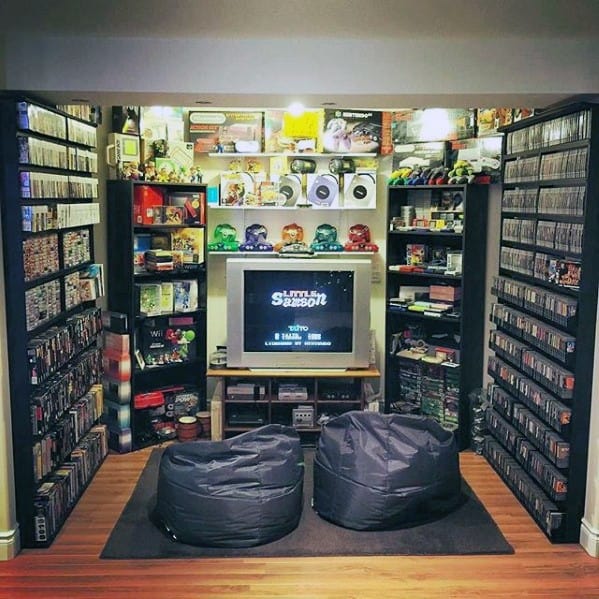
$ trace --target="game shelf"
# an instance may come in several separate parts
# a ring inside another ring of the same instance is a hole
[[[599,190],[599,178],[594,167],[598,162],[599,116],[597,105],[576,104],[542,114],[505,128],[499,275],[494,279],[493,290],[496,300],[491,309],[490,319],[495,326],[490,335],[489,346],[494,352],[486,367],[494,382],[487,388],[491,407],[487,413],[487,425],[491,435],[482,442],[483,453],[552,542],[579,542],[585,495],[599,267],[597,260],[599,209],[595,199]]]
[[[111,320],[109,325],[111,345],[107,350],[113,360],[104,371],[104,385],[111,414],[109,423],[112,446],[121,451],[136,449],[174,437],[176,417],[183,415],[194,415],[206,407],[206,302],[205,227],[206,187],[200,184],[160,183],[132,180],[110,180],[107,184],[108,218],[108,303]]]
[[[331,417],[348,411],[365,409],[368,392],[368,379],[380,377],[380,373],[375,367],[361,369],[333,370],[307,369],[303,370],[278,368],[256,370],[232,368],[210,368],[207,373],[209,377],[217,377],[223,382],[223,393],[221,410],[222,428],[222,438],[227,438],[262,425],[272,423],[293,426],[299,433],[304,445],[314,445],[322,425]]]
[[[103,408],[101,381],[102,355],[98,341],[102,326],[99,309],[94,305],[103,292],[102,267],[94,263],[93,225],[99,222],[96,141],[96,125],[27,98],[7,97],[0,103],[2,214],[6,313],[8,322],[10,383],[17,516],[23,547],[45,547],[51,543],[108,452],[106,427],[98,424]]]
[[[484,328],[484,301],[487,207],[487,187],[480,185],[398,186],[390,185],[388,191],[387,275],[385,411],[390,412],[427,414],[440,422],[444,427],[455,431],[458,445],[462,449],[468,445],[469,427],[468,394],[482,384],[482,351]]]

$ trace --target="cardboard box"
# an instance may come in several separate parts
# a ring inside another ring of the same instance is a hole
[[[461,299],[461,287],[455,287],[447,285],[431,285],[429,289],[429,294],[430,300],[438,300],[442,301],[455,303]]]
[[[325,152],[346,154],[359,153],[379,153],[381,148],[383,136],[383,120],[381,111],[372,111],[341,109],[325,109],[324,114],[324,126],[322,132],[322,145]]]
[[[189,139],[193,144],[194,153],[213,152],[221,152],[256,153],[262,151],[262,112],[236,111],[190,111],[189,116]]]
[[[396,170],[403,167],[418,168],[434,168],[448,166],[449,162],[449,152],[450,146],[448,142],[441,141],[439,142],[425,142],[401,144],[394,145],[392,164],[392,170]]]
[[[397,111],[392,113],[392,133],[393,143],[399,144],[428,141],[444,141],[474,137],[476,133],[476,109],[450,109],[432,108],[430,109],[410,109]]]
[[[154,220],[154,207],[164,205],[164,189],[160,187],[148,185],[139,185],[134,187],[134,201],[133,208],[135,224],[153,224]]]

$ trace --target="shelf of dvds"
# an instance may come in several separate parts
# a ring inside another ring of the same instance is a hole
[[[468,446],[469,425],[468,393],[481,386],[483,365],[480,348],[483,344],[484,318],[485,236],[487,213],[487,187],[474,185],[443,185],[439,186],[390,186],[388,191],[387,280],[385,408],[388,412],[423,413],[432,416],[448,429],[455,431],[459,449]]]
[[[107,429],[98,423],[103,407],[101,383],[102,355],[98,341],[102,326],[96,300],[103,292],[101,265],[94,265],[93,225],[99,222],[96,141],[96,125],[36,101],[15,96],[4,98],[0,103],[2,172],[2,229],[4,256],[6,313],[11,337],[8,356],[14,456],[17,517],[23,547],[45,547],[51,543],[107,453]]]
[[[488,359],[487,370],[493,381],[487,388],[490,407],[486,414],[489,435],[481,440],[483,454],[552,542],[579,542],[585,495],[598,279],[599,275],[597,231],[599,212],[596,202],[588,201],[599,192],[599,177],[590,166],[598,161],[599,113],[596,105],[576,103],[505,128],[499,275],[494,278],[492,291],[497,300],[492,304],[490,320],[496,326],[490,333],[489,346],[493,353]]]
[[[110,355],[115,361],[114,369],[105,369],[104,382],[108,403],[114,414],[109,423],[113,447],[121,452],[140,448],[174,437],[176,417],[186,414],[193,415],[206,408],[206,285],[205,246],[206,186],[201,184],[165,183],[125,180],[110,180],[107,184],[108,219],[108,306],[116,326],[112,326]]]

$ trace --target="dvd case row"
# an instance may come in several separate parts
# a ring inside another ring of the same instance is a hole
[[[526,407],[508,395],[496,394],[493,398],[492,408],[488,409],[485,414],[489,431],[497,439],[513,454],[517,454],[519,442],[523,439],[529,441],[545,458],[548,464],[554,468],[567,468],[570,452],[570,444],[559,436],[556,432],[549,428]]]
[[[67,118],[67,139],[72,142],[92,147],[96,147],[96,129],[94,125],[85,123],[69,118]]]
[[[564,332],[513,308],[499,303],[493,303],[491,309],[491,320],[499,327],[515,336],[520,337],[529,344],[547,353],[553,357],[563,362],[568,362],[576,350],[576,337]]]
[[[517,273],[529,276],[533,276],[534,272],[534,259],[535,253],[534,251],[505,247],[501,247],[500,252],[500,267]]]
[[[25,300],[26,330],[29,332],[42,325],[60,314],[62,310],[62,296],[61,283],[60,279],[54,279],[25,291]]]
[[[564,327],[569,327],[577,314],[578,300],[575,298],[557,294],[548,290],[525,283],[500,276],[494,276],[491,292],[497,297],[524,308],[555,323]]]
[[[33,444],[33,461],[34,481],[38,483],[60,465],[69,455],[81,439],[86,433],[101,416],[103,412],[103,394],[101,385],[94,385],[89,391],[73,403],[68,410],[53,426],[51,432],[47,433]]]
[[[535,351],[526,351],[522,353],[522,370],[536,381],[548,389],[562,399],[572,399],[575,382],[575,377],[574,373],[556,364]]]
[[[537,448],[534,444],[516,428],[503,418],[511,418],[503,410],[518,411],[519,403],[510,404],[511,397],[497,394],[493,399],[492,408],[486,411],[488,430],[516,459],[524,469],[541,487],[548,497],[554,501],[560,502],[565,500],[567,496],[568,479],[566,475],[559,471]]]
[[[489,347],[500,357],[511,363],[518,365],[521,363],[522,351],[526,350],[527,348],[526,344],[515,339],[500,330],[491,330],[489,333]]]
[[[91,257],[91,238],[89,228],[84,228],[77,230],[62,232],[62,268],[70,268],[90,261]]]
[[[536,221],[532,219],[506,218],[502,222],[502,240],[512,242],[534,245],[536,237]]]
[[[88,391],[93,385],[101,382],[102,354],[100,348],[93,348],[83,353],[64,373],[58,374],[47,381],[43,388],[32,395],[31,402],[31,415],[32,431],[35,436],[45,434],[64,412],[68,408]]]
[[[43,383],[63,366],[79,353],[90,346],[96,339],[102,329],[101,310],[95,306],[66,319],[65,323],[59,326],[52,327],[43,333],[30,340],[27,346],[27,353],[29,378],[31,385],[38,385]]]
[[[541,157],[539,173],[539,179],[543,181],[560,179],[583,178],[587,177],[588,148],[584,147],[565,151],[546,154]]]
[[[66,516],[81,494],[108,452],[108,431],[106,425],[95,425],[81,441],[77,447],[72,451],[68,461],[64,462],[48,479],[38,487],[33,501],[34,539],[36,543],[45,544],[52,540]]]
[[[584,227],[583,223],[569,223],[541,220],[536,224],[536,245],[545,248],[557,250],[569,254],[578,254],[582,253],[582,247]]]
[[[59,243],[58,234],[54,233],[52,234],[42,235],[23,239],[22,243],[22,247],[24,278],[25,282],[29,282],[44,276],[54,274],[60,270],[59,249]]]
[[[68,146],[61,144],[44,140],[29,136],[21,135],[17,139],[20,164],[61,169],[68,169],[69,165]]]
[[[506,138],[506,149],[508,154],[526,151],[536,150],[561,144],[582,141],[590,138],[591,126],[591,115],[589,110],[583,110],[549,120],[542,123],[538,123],[507,133]]]
[[[563,524],[565,515],[546,495],[518,463],[515,459],[506,452],[497,441],[489,437],[485,443],[483,453],[487,459],[505,481],[519,499],[529,510],[542,528],[551,538]]]
[[[21,171],[19,174],[20,186],[20,194],[23,199],[50,199],[54,198],[59,199],[65,198],[86,199],[94,199],[98,197],[98,179],[95,177],[88,177],[69,175],[61,175],[43,172],[27,171]]]
[[[504,166],[503,182],[510,184],[515,183],[537,181],[539,172],[539,159],[536,155],[532,157],[520,158],[505,161]]]
[[[91,122],[94,111],[94,107],[89,104],[67,104],[65,105],[57,105],[57,109],[65,113],[82,120]]]
[[[18,128],[46,135],[60,139],[67,139],[67,120],[65,116],[56,113],[40,106],[27,102],[19,102],[17,105],[17,124]]]
[[[584,186],[565,186],[557,187],[504,189],[502,199],[502,211],[527,214],[552,215],[582,217],[584,213],[586,190]]]
[[[23,205],[21,209],[22,215],[22,231],[27,232],[41,232],[56,229],[72,228],[72,227],[92,225],[100,222],[99,203],[89,202],[91,203],[58,204],[50,205],[45,204],[29,205]]]

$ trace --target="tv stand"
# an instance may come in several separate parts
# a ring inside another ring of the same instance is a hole
[[[222,398],[213,398],[212,403],[213,418],[219,413],[221,440],[269,423],[274,423],[294,426],[300,435],[304,445],[315,444],[323,422],[327,419],[348,411],[365,409],[368,389],[366,379],[379,379],[380,373],[376,367],[359,369],[298,369],[286,368],[256,369],[230,368],[208,369],[207,376],[218,378],[222,381]]]

